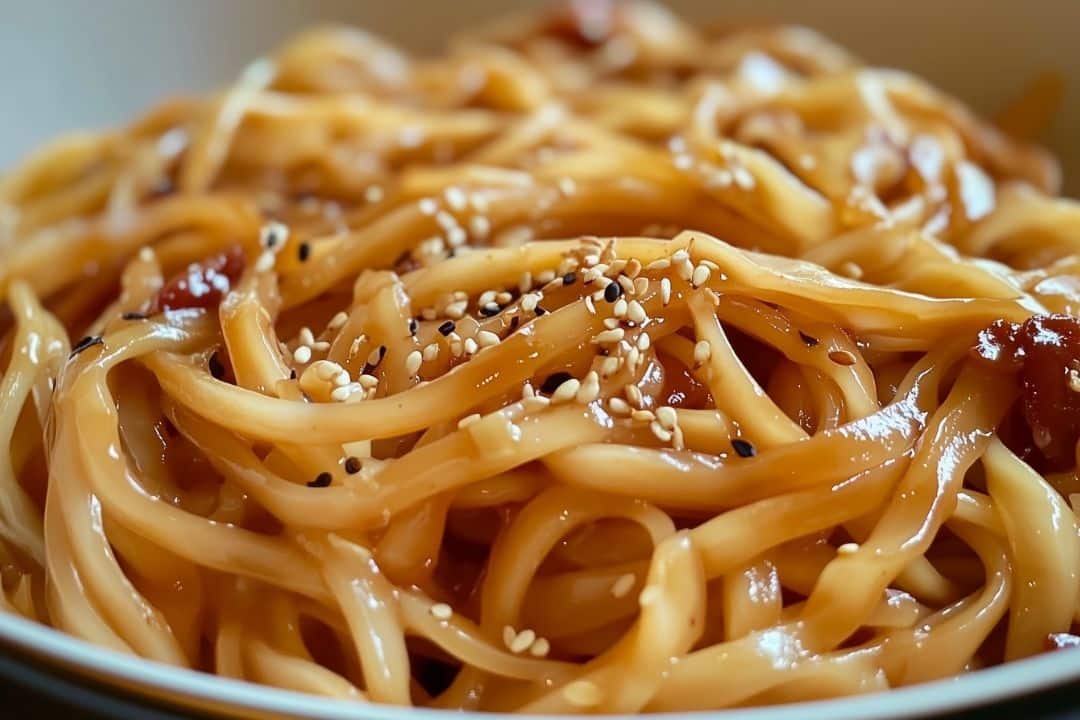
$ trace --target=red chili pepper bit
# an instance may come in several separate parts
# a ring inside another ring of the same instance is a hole
[[[997,371],[1017,375],[1022,391],[1017,411],[1009,416],[998,430],[1000,436],[1020,457],[1040,471],[1056,471],[1071,468],[1075,463],[1075,448],[1080,435],[1080,392],[1073,389],[1072,374],[1080,369],[1080,318],[1064,315],[1035,315],[1019,324],[998,320],[980,332],[970,355],[976,360]]]
[[[218,306],[222,300],[242,273],[245,265],[245,259],[242,249],[238,244],[203,261],[193,263],[168,281],[159,293],[151,312],[189,308],[212,308]]]

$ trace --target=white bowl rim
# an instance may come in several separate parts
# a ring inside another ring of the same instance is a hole
[[[12,646],[40,659],[54,661],[74,670],[77,675],[91,675],[120,686],[129,693],[171,698],[166,703],[195,699],[188,707],[212,705],[224,706],[236,711],[331,720],[361,720],[375,718],[390,720],[448,720],[462,715],[459,711],[407,708],[326,698],[257,685],[157,663],[104,648],[17,616],[0,612],[0,643]],[[842,720],[867,718],[912,718],[967,709],[1052,688],[1080,680],[1080,650],[1065,650],[1049,653],[944,680],[872,694],[782,706],[697,712],[698,717],[718,716],[726,720],[801,720],[811,716]],[[510,719],[510,715],[482,713],[484,720]]]

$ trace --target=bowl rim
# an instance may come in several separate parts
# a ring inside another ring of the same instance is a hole
[[[43,661],[67,668],[77,676],[95,678],[108,686],[182,707],[224,710],[233,714],[281,715],[328,720],[383,718],[390,720],[448,720],[451,716],[461,717],[461,711],[400,707],[326,698],[226,678],[154,662],[101,647],[21,617],[0,612],[0,644],[9,645]],[[911,718],[967,709],[1052,688],[1080,680],[1080,651],[1058,651],[1020,660],[952,678],[878,693],[781,706],[694,712],[700,717],[721,716],[726,720],[801,720],[811,715],[836,720],[867,718]],[[508,714],[484,713],[484,719],[514,718]]]

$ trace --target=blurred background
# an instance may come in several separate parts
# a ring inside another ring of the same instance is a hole
[[[248,61],[272,49],[290,34],[313,24],[333,22],[361,25],[412,49],[435,52],[449,33],[490,16],[544,3],[533,0],[430,0],[73,0],[0,0],[0,67],[4,68],[0,105],[0,168],[9,167],[36,145],[64,131],[120,124],[143,108],[173,93],[211,90],[231,80]],[[719,17],[771,18],[809,25],[836,39],[869,62],[915,71],[989,115],[1018,95],[1035,76],[1050,69],[1062,73],[1068,85],[1064,106],[1043,140],[1063,159],[1069,194],[1080,197],[1080,75],[1080,0],[870,0],[668,0],[668,5],[687,17],[704,20]]]

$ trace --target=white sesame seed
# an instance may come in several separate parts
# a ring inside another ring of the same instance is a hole
[[[467,233],[460,227],[454,227],[447,230],[446,241],[451,247],[455,248],[460,247],[467,242]]]
[[[711,357],[712,350],[710,342],[707,340],[702,340],[695,343],[693,355],[696,365],[703,365],[709,361]]]
[[[546,657],[550,651],[550,644],[548,640],[542,637],[535,640],[535,641],[529,649],[530,654],[536,657]]]
[[[466,209],[468,201],[466,194],[458,186],[449,186],[444,192],[445,199],[449,207],[455,211],[460,212]]]
[[[596,310],[594,302],[591,296],[584,296],[584,303],[588,312],[594,315],[596,314]]]
[[[431,606],[430,611],[431,615],[441,620],[447,620],[451,618],[453,614],[451,606],[445,603],[437,603]]]
[[[625,317],[628,307],[627,301],[621,297],[613,304],[613,315],[618,318]]]
[[[573,195],[576,190],[576,185],[572,178],[567,177],[563,177],[558,180],[558,186],[559,190],[563,195],[568,196]]]
[[[639,596],[639,604],[644,607],[651,605],[659,599],[660,592],[660,588],[654,585],[650,585],[643,589]]]
[[[624,388],[624,393],[632,405],[636,407],[641,408],[643,404],[644,400],[641,390],[637,385],[631,384],[627,384]]]
[[[477,215],[470,218],[469,227],[470,232],[473,237],[481,240],[485,238],[489,235],[491,228],[490,220],[485,216]]]
[[[736,185],[743,190],[751,190],[755,185],[755,180],[752,174],[743,166],[736,166],[731,172]]]
[[[331,399],[337,402],[343,402],[347,400],[356,392],[360,389],[358,386],[350,385],[335,388],[330,394]]]
[[[575,400],[581,404],[587,404],[593,401],[598,397],[600,390],[598,374],[594,371],[589,371],[584,378],[575,396]]]
[[[636,343],[637,348],[641,351],[647,351],[651,344],[651,340],[650,335],[646,332],[641,332],[638,337]]]
[[[364,373],[360,375],[356,381],[365,389],[372,389],[378,386],[378,378],[373,375]]]
[[[496,345],[500,342],[500,338],[496,333],[486,330],[482,330],[477,333],[477,342],[480,347],[487,347]]]
[[[307,364],[311,359],[312,353],[311,348],[305,345],[301,345],[293,351],[293,358],[296,363],[301,364]]]
[[[553,270],[545,270],[540,272],[536,277],[537,282],[542,285],[550,282],[555,279],[555,274]]]
[[[433,362],[438,356],[440,347],[438,343],[432,342],[424,347],[421,354],[423,362]]]
[[[636,346],[632,346],[626,353],[626,361],[631,370],[634,371],[641,359],[641,354]]]
[[[488,199],[484,194],[478,193],[472,193],[469,198],[471,206],[476,212],[485,213],[489,208]]]
[[[664,270],[670,267],[671,261],[665,257],[651,262],[645,267],[645,271],[657,271]]]
[[[516,630],[511,626],[508,625],[503,627],[502,636],[504,644],[507,648],[510,648],[517,636]]]
[[[505,291],[501,291],[496,294],[495,299],[496,302],[502,305],[505,305],[511,302],[513,297],[509,292]]]
[[[647,315],[644,308],[639,301],[633,300],[628,304],[627,315],[628,319],[640,325],[640,324],[644,323],[648,316]]]
[[[611,318],[605,318],[602,322],[605,328],[610,329],[614,329],[620,326],[620,322],[618,318],[613,317]]]
[[[649,285],[649,279],[642,277],[638,277],[633,281],[634,293],[638,295],[643,295],[647,292]]]
[[[488,290],[483,292],[482,292],[478,298],[478,305],[485,306],[494,302],[496,295],[496,290]]]
[[[859,551],[859,544],[852,542],[848,542],[840,545],[837,549],[837,553],[841,555],[852,555]]]
[[[463,429],[481,420],[481,415],[478,413],[473,413],[459,420],[458,425],[458,429]]]
[[[614,343],[624,338],[625,332],[622,328],[616,328],[603,331],[592,338],[591,342],[594,344]]]
[[[670,303],[671,297],[671,284],[670,279],[665,277],[661,279],[661,295],[662,303],[665,307]]]
[[[521,308],[526,312],[533,312],[542,298],[542,295],[538,293],[528,293],[521,297]]]
[[[636,576],[632,573],[625,573],[615,580],[612,586],[611,591],[612,595],[617,598],[625,597],[632,589],[636,581]]]
[[[533,283],[532,275],[530,271],[525,271],[519,280],[518,286],[519,290],[523,295],[531,290]]]
[[[616,397],[611,397],[608,402],[608,405],[611,412],[618,415],[628,415],[631,411],[630,406],[623,399]]]
[[[380,363],[384,353],[380,347],[375,347],[369,354],[366,360],[366,364],[373,367],[378,365]]]
[[[327,341],[316,341],[310,346],[313,351],[320,352],[324,352],[330,350],[331,344]]]
[[[467,355],[474,355],[479,350],[479,346],[475,339],[471,338],[466,338],[464,341],[464,350]]]
[[[562,382],[551,395],[550,399],[553,404],[570,401],[571,399],[575,398],[581,386],[581,382],[573,377]]]
[[[535,642],[536,638],[535,630],[525,629],[518,633],[509,646],[509,649],[515,654],[524,652]]]
[[[420,350],[414,350],[407,355],[405,362],[405,370],[409,376],[416,376],[424,359]]]
[[[419,200],[418,207],[420,212],[426,215],[434,215],[438,210],[438,205],[435,199],[430,197],[426,197]]]
[[[692,279],[694,271],[694,264],[688,259],[686,259],[676,264],[676,269],[678,276],[684,280],[689,281]]]
[[[332,384],[336,387],[344,387],[350,383],[350,377],[347,371],[343,369],[332,378]]]
[[[310,328],[305,326],[300,329],[298,336],[299,342],[304,345],[312,345],[315,341],[314,336]]]
[[[538,395],[525,398],[522,401],[523,408],[528,412],[539,410],[545,408],[550,405],[550,401],[548,398]]]
[[[432,308],[423,308],[420,312],[420,317],[425,320],[430,321],[434,320],[438,317],[438,313]]]
[[[675,450],[683,450],[685,447],[683,432],[680,426],[676,425],[673,429],[672,434],[672,445]]]
[[[460,319],[464,316],[467,309],[467,301],[463,300],[448,304],[444,311],[445,315],[453,319]]]
[[[637,422],[653,422],[655,419],[655,415],[651,410],[639,409],[631,411],[631,418]]]
[[[839,270],[840,274],[856,280],[861,279],[864,273],[863,269],[857,264],[851,261],[846,261],[840,265]]]
[[[364,196],[366,201],[373,204],[381,201],[384,196],[384,191],[379,185],[371,185],[365,189]]]
[[[601,375],[606,378],[611,376],[617,373],[620,367],[620,359],[614,356],[610,356],[604,358],[601,362]]]
[[[637,287],[634,281],[625,275],[620,275],[617,279],[620,285],[627,294],[636,294]]]
[[[614,277],[623,272],[627,265],[628,260],[619,258],[609,264],[606,274],[612,277]]]
[[[655,412],[656,418],[664,429],[670,429],[674,428],[678,421],[678,418],[675,409],[669,406],[659,406]]]
[[[267,272],[274,268],[276,260],[276,255],[271,251],[265,251],[260,254],[254,266],[255,271],[260,273]]]
[[[456,218],[446,211],[438,211],[435,216],[436,222],[441,226],[444,231],[447,231],[458,226]]]
[[[671,431],[666,429],[657,421],[653,421],[650,425],[650,429],[655,436],[662,442],[670,442],[672,435]]]
[[[335,314],[327,324],[327,329],[331,331],[336,331],[345,325],[349,318],[348,314],[343,311]]]
[[[693,287],[699,287],[705,284],[708,280],[711,274],[711,270],[706,266],[700,263],[692,272],[691,283]]]
[[[585,680],[577,680],[567,684],[562,690],[561,693],[566,700],[571,704],[578,707],[592,707],[598,705],[602,699],[602,695],[600,689],[595,683]]]
[[[671,256],[671,262],[676,263],[680,263],[684,262],[689,259],[689,255],[688,251],[684,248],[675,251]]]

